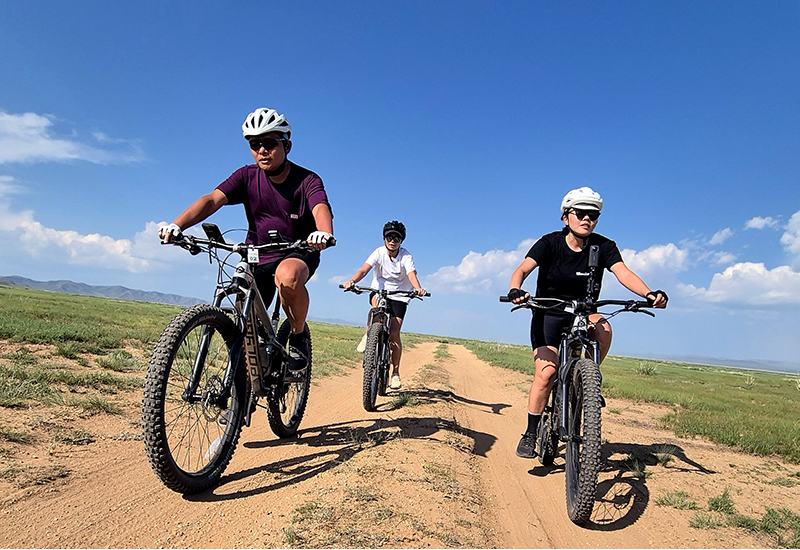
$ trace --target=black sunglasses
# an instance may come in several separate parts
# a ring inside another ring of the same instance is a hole
[[[387,235],[389,236],[385,236],[385,240],[390,241],[388,242],[399,243],[403,240],[400,236],[396,235]]]
[[[600,212],[593,210],[588,210],[572,209],[572,211],[578,220],[582,220],[583,218],[588,216],[589,220],[593,222],[597,221],[599,217]]]
[[[256,151],[260,150],[262,147],[268,151],[276,148],[283,141],[278,139],[270,138],[255,138],[249,141],[249,143],[251,150]]]

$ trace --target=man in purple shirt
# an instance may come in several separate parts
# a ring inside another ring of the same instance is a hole
[[[317,250],[309,253],[262,253],[254,273],[259,290],[267,304],[271,303],[276,286],[292,330],[289,340],[290,370],[302,370],[307,364],[308,347],[303,336],[309,305],[309,296],[305,285],[319,265],[319,252],[333,235],[332,212],[322,181],[318,175],[289,161],[287,156],[292,147],[291,128],[286,117],[271,109],[260,108],[249,115],[242,127],[244,136],[248,141],[256,164],[245,166],[237,170],[211,193],[201,197],[180,215],[173,223],[160,229],[160,235],[165,243],[185,229],[205,220],[225,204],[243,204],[248,222],[247,242],[257,244],[269,242],[268,230],[276,230],[290,241],[305,239]]]

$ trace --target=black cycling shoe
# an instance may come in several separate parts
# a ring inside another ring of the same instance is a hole
[[[516,450],[516,456],[523,458],[534,458],[537,456],[536,449],[536,434],[530,434],[526,432],[522,436]]]
[[[288,348],[289,359],[288,360],[288,370],[295,374],[303,371],[308,365],[308,347],[305,339],[303,338],[300,342],[295,344],[290,340]]]

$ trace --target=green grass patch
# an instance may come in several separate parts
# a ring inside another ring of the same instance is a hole
[[[57,429],[53,435],[53,442],[77,446],[87,445],[92,443],[96,440],[93,435],[87,431],[79,429]]]
[[[440,343],[434,352],[434,359],[441,360],[452,359],[455,357],[449,352],[447,343]]]
[[[658,497],[655,502],[657,506],[670,507],[683,510],[697,510],[698,506],[688,493],[683,491],[672,491]]]
[[[117,372],[128,372],[141,370],[145,369],[142,363],[128,352],[124,350],[112,350],[108,357],[100,357],[95,360],[100,367]]]
[[[725,525],[718,515],[711,514],[703,512],[696,512],[694,516],[690,519],[689,524],[691,527],[699,529],[714,529]]]
[[[733,514],[736,512],[734,503],[731,497],[729,488],[726,488],[722,494],[718,496],[709,498],[708,505],[709,510],[719,512],[726,514]]]
[[[87,346],[83,349],[112,349],[121,347],[125,340],[137,340],[141,342],[155,341],[171,318],[179,312],[180,308],[175,306],[75,295],[22,288],[0,287],[0,339],[23,343],[47,344],[70,343]]]
[[[13,443],[26,443],[30,442],[32,438],[30,434],[25,432],[21,432],[15,431],[5,427],[0,427],[0,440]]]

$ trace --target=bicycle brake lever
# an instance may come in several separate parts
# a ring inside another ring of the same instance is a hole
[[[635,311],[646,314],[652,317],[653,317],[657,316],[653,312],[646,310],[640,310],[638,309]]]

